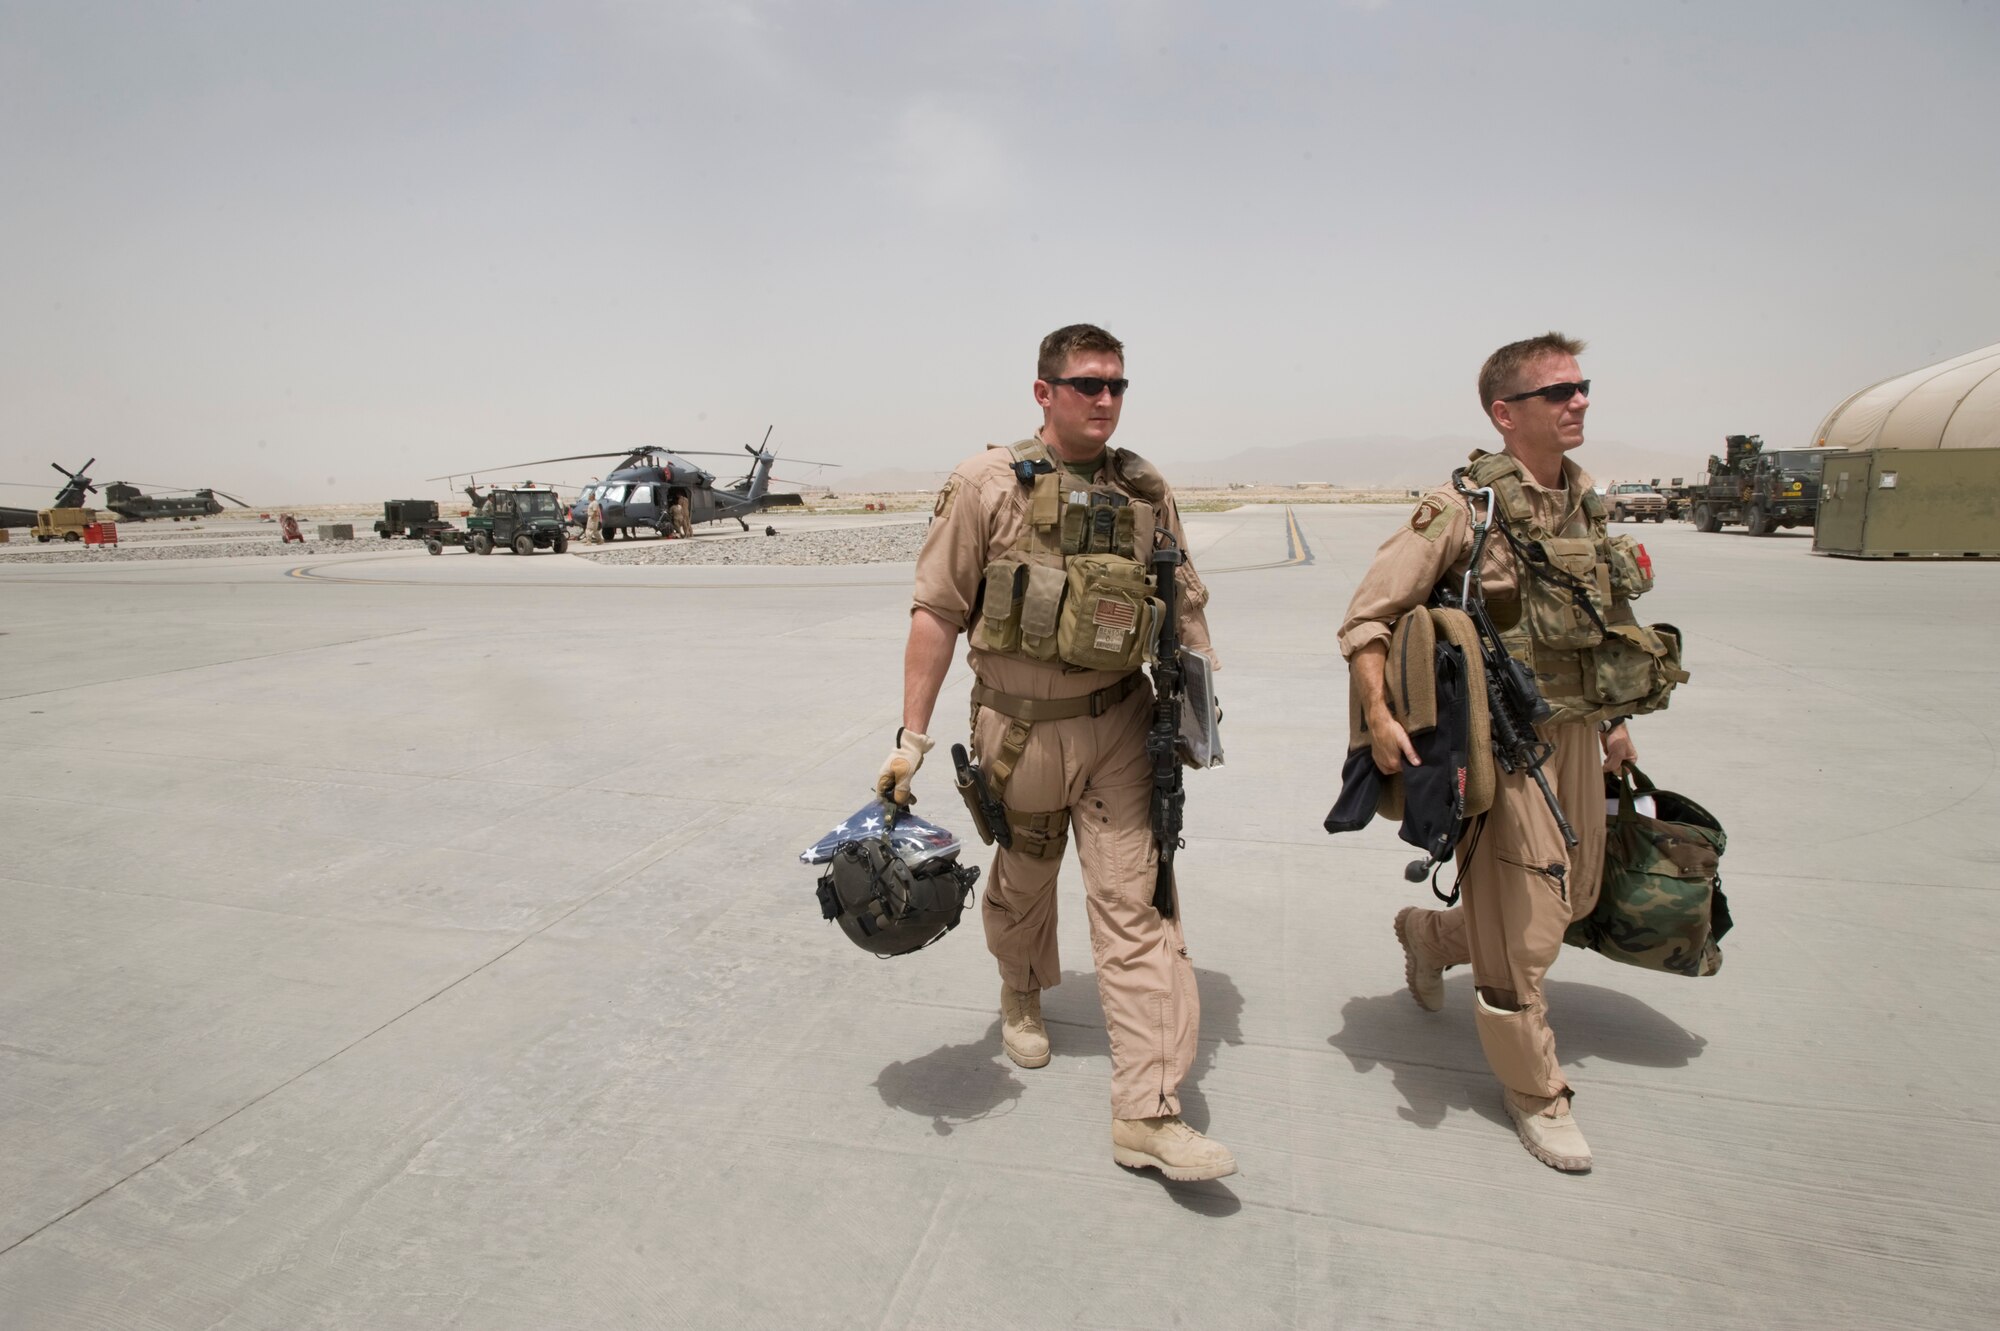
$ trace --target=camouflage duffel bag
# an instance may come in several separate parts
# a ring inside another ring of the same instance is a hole
[[[1719,822],[1699,804],[1673,792],[1659,790],[1634,767],[1621,777],[1605,777],[1607,798],[1617,800],[1617,810],[1608,820],[1603,875],[1597,905],[1590,915],[1570,925],[1564,940],[1627,964],[1694,977],[1715,974],[1723,961],[1719,941],[1733,924],[1717,870],[1727,837]],[[1639,797],[1649,797],[1654,809],[1650,815],[1638,811]]]

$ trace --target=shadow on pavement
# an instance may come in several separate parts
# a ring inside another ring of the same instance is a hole
[[[893,1062],[883,1069],[874,1084],[886,1105],[932,1119],[932,1129],[940,1136],[950,1135],[956,1127],[1011,1109],[1024,1090],[1000,1050],[1000,1024],[997,1014],[982,1037],[970,1043],[947,1045],[907,1062]]]
[[[1403,987],[1385,995],[1352,997],[1342,1008],[1343,1028],[1327,1039],[1360,1073],[1385,1065],[1405,1102],[1397,1116],[1423,1127],[1437,1127],[1451,1111],[1468,1111],[1511,1128],[1479,1045],[1472,1017],[1472,986],[1469,972],[1462,970],[1448,980],[1445,1011],[1433,1015],[1420,1010]],[[1637,998],[1623,992],[1575,982],[1549,981],[1544,985],[1559,1056],[1566,1067],[1584,1068],[1592,1057],[1634,1066],[1681,1068],[1700,1055],[1708,1042]]]
[[[1124,1169],[1126,1173],[1156,1182],[1170,1199],[1186,1210],[1210,1218],[1224,1218],[1240,1212],[1242,1204],[1236,1194],[1221,1180],[1197,1182],[1178,1182],[1166,1179],[1155,1169]]]
[[[932,1119],[932,1129],[942,1137],[958,1127],[1009,1109],[1025,1089],[1001,1049],[1000,1023],[996,1014],[981,1037],[968,1043],[945,1045],[909,1061],[891,1062],[873,1082],[886,1105]],[[1194,1061],[1181,1090],[1184,1120],[1199,1131],[1206,1131],[1209,1114],[1197,1082],[1211,1069],[1218,1045],[1242,1043],[1243,998],[1227,974],[1196,968],[1196,982],[1202,1005],[1202,1026]],[[1063,983],[1043,993],[1043,1010],[1055,1058],[1110,1058],[1093,972],[1063,971]],[[1169,1192],[1179,1204],[1205,1214],[1228,1214],[1239,1208],[1233,1194],[1218,1184],[1166,1184]]]

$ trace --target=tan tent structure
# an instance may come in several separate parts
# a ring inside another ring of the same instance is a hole
[[[1957,449],[2000,448],[2000,343],[1934,365],[1893,377],[1851,395],[1824,418],[1814,438],[1817,446],[1853,450],[1880,448],[1913,449]]]

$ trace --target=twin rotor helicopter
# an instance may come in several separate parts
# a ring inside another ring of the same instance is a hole
[[[753,463],[749,473],[731,484],[720,485],[712,472],[686,459],[693,457],[730,457],[733,453],[697,450],[675,451],[649,446],[623,452],[570,455],[487,469],[491,472],[510,472],[574,461],[616,459],[606,476],[584,487],[565,515],[570,525],[585,527],[590,503],[594,497],[602,508],[601,536],[608,541],[649,528],[664,537],[672,534],[691,536],[696,524],[733,519],[747,532],[747,517],[766,508],[802,506],[800,494],[770,491],[777,455],[768,448],[770,428],[759,447],[743,446]],[[790,457],[787,461],[818,468],[840,465]],[[458,475],[427,478],[433,481],[457,481]]]
[[[223,499],[241,508],[249,508],[245,502],[225,492],[208,487],[196,488],[168,487],[119,481],[110,483],[103,489],[104,507],[128,522],[168,517],[176,521],[224,513]],[[88,473],[96,461],[93,457],[74,472],[55,463],[50,465],[66,478],[49,505],[50,509],[85,508],[87,496],[100,491]],[[36,510],[0,507],[0,527],[28,527],[34,525]],[[30,483],[5,483],[11,488],[40,488]],[[142,486],[157,493],[143,493]]]

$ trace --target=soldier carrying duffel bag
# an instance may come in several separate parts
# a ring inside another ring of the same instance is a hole
[[[1719,822],[1702,805],[1674,792],[1658,790],[1637,767],[1627,767],[1622,775],[1605,777],[1607,798],[1617,805],[1608,821],[1603,873],[1597,904],[1590,914],[1570,924],[1563,941],[1627,964],[1689,976],[1713,975],[1723,962],[1719,941],[1733,925],[1717,868],[1727,837]]]

